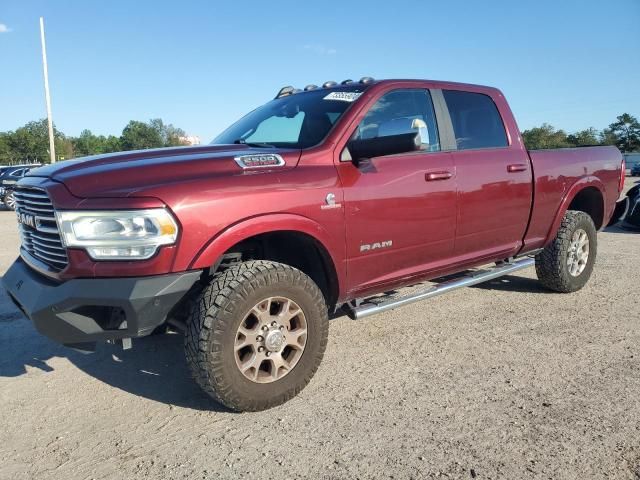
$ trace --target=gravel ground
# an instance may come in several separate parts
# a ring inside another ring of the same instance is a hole
[[[212,403],[188,377],[179,334],[171,334],[137,340],[129,352],[105,344],[93,355],[84,355],[59,346],[39,335],[0,293],[0,479],[243,478],[315,478],[319,479],[414,478],[568,478],[640,478],[640,234],[614,228],[600,234],[597,264],[592,279],[582,291],[568,295],[548,293],[536,283],[534,269],[357,322],[341,316],[331,322],[329,346],[323,364],[309,386],[291,402],[267,412],[233,414]],[[18,238],[12,212],[0,212],[0,229],[4,244],[0,254],[0,273],[6,270],[17,253]]]

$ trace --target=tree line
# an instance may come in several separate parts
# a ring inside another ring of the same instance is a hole
[[[63,160],[90,155],[122,151],[185,145],[185,132],[181,129],[165,123],[160,119],[152,119],[146,122],[132,120],[125,127],[120,136],[108,135],[96,135],[89,130],[84,129],[78,137],[68,136],[54,128],[56,155],[58,160]],[[590,128],[570,134],[547,123],[521,132],[527,149],[559,148],[594,145],[616,145],[622,152],[631,152],[640,151],[640,123],[637,118],[625,112],[602,131]],[[0,164],[10,164],[34,162],[46,163],[49,159],[49,149],[47,123],[46,119],[30,122],[14,131],[0,132]]]
[[[627,113],[625,113],[617,117],[616,121],[610,124],[608,128],[599,131],[594,128],[590,128],[569,134],[561,129],[557,129],[549,124],[545,123],[540,126],[529,129],[522,132],[523,139],[527,148],[531,150],[539,149],[558,148],[597,145],[615,145],[624,153],[640,151],[640,123],[637,118]]]
[[[90,155],[122,151],[185,145],[185,132],[181,129],[165,123],[160,119],[152,119],[146,122],[132,120],[124,128],[120,136],[110,135],[96,135],[88,129],[84,130],[76,137],[66,135],[54,127],[54,139],[57,160],[65,160]],[[49,161],[49,142],[47,120],[42,119],[37,121],[31,121],[14,131],[0,132],[0,164],[11,164],[35,162],[45,163]]]

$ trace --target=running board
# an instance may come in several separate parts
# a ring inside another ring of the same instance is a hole
[[[421,291],[416,292],[404,297],[397,298],[379,303],[363,303],[350,309],[349,316],[354,319],[359,319],[430,298],[461,288],[471,286],[501,277],[526,268],[533,266],[536,261],[532,258],[526,258],[515,261],[502,263],[491,269],[475,272],[462,278],[453,279]]]

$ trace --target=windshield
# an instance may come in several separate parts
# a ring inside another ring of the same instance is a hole
[[[226,144],[241,143],[253,146],[270,147],[307,148],[318,144],[325,138],[337,121],[366,88],[363,84],[356,86],[347,86],[330,89],[318,89],[282,97],[271,101],[253,111],[235,123],[213,140],[210,144]]]

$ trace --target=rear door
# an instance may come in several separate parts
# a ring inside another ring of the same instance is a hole
[[[350,291],[360,291],[382,284],[394,282],[433,268],[447,262],[452,255],[455,233],[456,199],[455,175],[451,153],[441,151],[433,104],[429,89],[395,89],[382,95],[372,106],[353,134],[352,138],[363,139],[418,132],[422,140],[422,149],[414,152],[370,158],[357,165],[349,161],[339,163],[338,169],[344,189],[344,199],[346,216],[347,266]]]
[[[456,170],[458,192],[457,213],[457,229],[454,252],[459,261],[484,257],[511,256],[519,250],[528,224],[532,200],[532,172],[527,152],[519,145],[510,144],[500,112],[491,96],[481,93],[458,90],[442,90],[443,95],[451,120],[456,148],[452,153]]]

